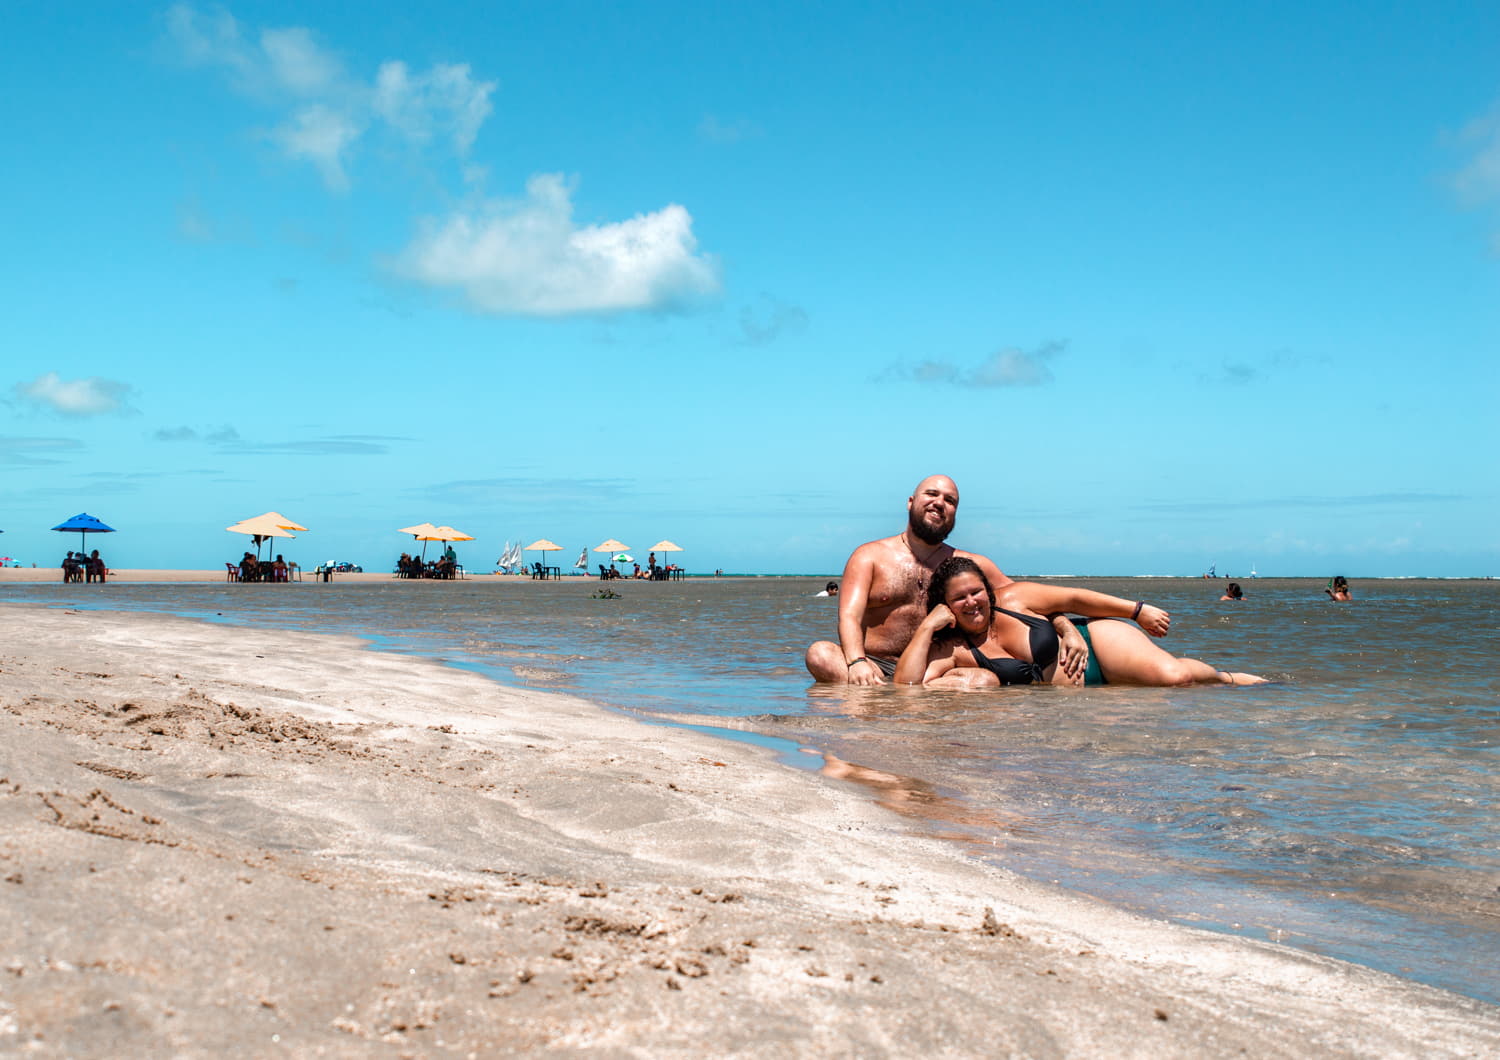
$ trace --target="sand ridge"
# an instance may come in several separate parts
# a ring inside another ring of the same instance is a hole
[[[766,750],[628,719],[565,696],[512,689],[427,661],[364,650],[354,638],[238,629],[161,616],[0,607],[0,1050],[83,1055],[291,1050],[342,1055],[497,1055],[551,1051],[637,1055],[1013,1055],[1017,1056],[1480,1055],[1500,1051],[1500,1019],[1493,1007],[1296,951],[1163,925],[972,865],[939,844],[914,837],[856,790],[777,764]]]

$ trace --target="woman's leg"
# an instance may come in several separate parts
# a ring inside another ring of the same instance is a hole
[[[1218,670],[1198,660],[1173,656],[1152,642],[1142,630],[1130,623],[1112,620],[1094,620],[1089,626],[1094,652],[1108,683],[1153,686],[1173,686],[1200,683],[1250,684],[1263,683],[1264,679],[1254,675]]]

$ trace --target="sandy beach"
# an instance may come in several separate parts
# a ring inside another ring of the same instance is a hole
[[[153,583],[222,583],[227,581],[225,568],[216,569],[111,569],[106,583],[142,584]],[[0,567],[0,583],[62,583],[60,567],[22,568]],[[331,580],[343,584],[352,583],[389,582],[397,580],[390,571],[355,573],[333,572]],[[514,580],[531,580],[527,574],[509,575],[470,571],[465,573],[464,580],[499,583]],[[308,568],[300,578],[294,578],[288,585],[312,583],[320,579]],[[277,588],[274,583],[255,583],[256,587]]]
[[[0,1052],[83,1056],[294,1052],[339,1055],[499,1055],[550,1051],[615,1055],[1358,1056],[1485,1056],[1500,1053],[1500,1009],[1390,976],[1270,944],[1171,926],[975,864],[872,803],[866,790],[786,765],[767,749],[633,720],[566,696],[511,688],[425,660],[366,650],[353,638],[233,628],[156,615],[74,611],[0,604]]]

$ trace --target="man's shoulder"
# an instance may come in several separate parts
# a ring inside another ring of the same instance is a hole
[[[998,566],[993,560],[982,554],[968,550],[955,548],[953,554],[973,561],[986,571],[987,576],[996,582],[996,586],[1007,584],[1012,581]]]
[[[900,534],[867,542],[857,547],[851,555],[851,559],[858,558],[868,558],[872,559],[895,550],[900,538]]]

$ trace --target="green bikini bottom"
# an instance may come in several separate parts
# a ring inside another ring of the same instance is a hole
[[[1100,666],[1094,648],[1087,620],[1075,619],[1074,623],[1089,649],[1089,656],[1083,682],[1085,686],[1095,686],[1108,684]]]

